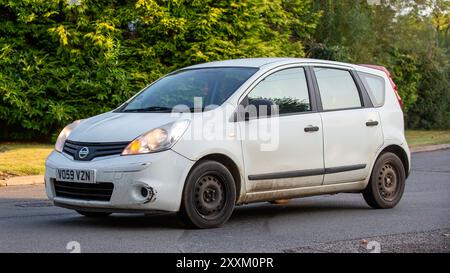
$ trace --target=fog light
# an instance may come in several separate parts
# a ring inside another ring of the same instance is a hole
[[[146,198],[147,197],[149,192],[148,191],[145,187],[142,187],[141,189],[141,193],[142,197]]]
[[[140,193],[143,198],[143,203],[145,204],[151,202],[153,202],[156,198],[156,190],[155,190],[151,187],[147,185],[141,186]]]

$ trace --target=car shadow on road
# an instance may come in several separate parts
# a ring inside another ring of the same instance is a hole
[[[282,217],[286,216],[291,217],[307,217],[314,215],[327,214],[331,212],[341,213],[346,213],[349,211],[366,211],[371,209],[363,203],[345,202],[327,202],[319,201],[302,203],[303,200],[298,200],[293,203],[285,205],[277,205],[266,203],[262,203],[249,206],[243,206],[236,209],[231,219],[230,220],[238,222],[242,220],[249,220],[261,218],[276,217]]]
[[[259,203],[246,206],[238,206],[234,211],[232,216],[224,227],[231,226],[247,225],[250,223],[265,221],[279,217],[294,217],[298,218],[324,215],[324,217],[328,217],[327,213],[348,213],[348,211],[357,212],[362,212],[372,210],[367,206],[360,202],[342,201],[336,202],[336,200],[318,201],[311,201],[303,202],[303,200],[295,200],[287,205],[275,205],[267,203]],[[154,213],[145,215],[141,214],[114,214],[105,218],[88,218],[74,213],[70,213],[65,217],[58,217],[51,220],[53,225],[70,226],[77,226],[102,228],[111,229],[138,229],[142,228],[149,229],[190,229],[188,226],[184,225],[178,217],[176,213]]]
[[[102,218],[93,218],[85,217],[78,214],[74,213],[69,216],[71,217],[66,217],[54,220],[54,225],[58,225],[66,227],[70,226],[85,227],[91,227],[109,229],[139,229],[143,228],[148,229],[184,229],[188,228],[178,219],[176,213],[161,213],[149,215],[139,214],[114,214],[108,217]]]

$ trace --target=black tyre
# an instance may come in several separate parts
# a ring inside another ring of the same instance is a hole
[[[98,212],[86,211],[76,210],[78,214],[91,218],[103,218],[108,216],[112,214],[111,213],[105,212]]]
[[[405,169],[401,160],[393,153],[388,152],[379,156],[374,166],[368,186],[363,192],[363,196],[368,205],[377,209],[381,209],[392,208],[398,204],[404,192],[406,175],[405,174]]]
[[[230,217],[233,211],[236,199],[236,190],[234,178],[228,169],[220,163],[208,160],[200,163],[191,171],[185,183],[182,198],[182,202],[179,214],[185,223],[189,226],[199,228],[212,228],[217,227],[225,223]]]

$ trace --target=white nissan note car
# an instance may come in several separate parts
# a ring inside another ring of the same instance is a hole
[[[166,75],[145,88],[115,110],[72,123],[63,129],[58,138],[54,150],[46,161],[45,185],[48,197],[58,206],[74,210],[87,217],[104,217],[117,212],[148,213],[152,211],[177,212],[188,225],[199,228],[217,227],[229,219],[235,206],[254,202],[283,200],[308,196],[345,192],[360,193],[372,208],[393,208],[401,199],[410,167],[410,154],[404,135],[404,123],[400,97],[388,71],[382,67],[367,65],[356,65],[318,60],[287,58],[259,58],[222,61],[190,66]]]

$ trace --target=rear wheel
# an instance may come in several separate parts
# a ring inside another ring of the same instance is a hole
[[[112,214],[111,213],[105,212],[96,212],[86,211],[76,210],[78,214],[91,218],[103,218],[108,216]]]
[[[217,227],[225,223],[230,217],[233,211],[236,199],[236,192],[235,183],[232,175],[228,169],[220,163],[213,161],[204,161],[193,169],[187,179],[185,184],[180,212],[179,214],[187,225],[199,228],[210,228]]]
[[[367,187],[363,192],[363,196],[368,205],[374,208],[380,209],[391,208],[397,205],[403,195],[405,184],[405,169],[402,162],[397,155],[389,152],[381,155],[377,160],[373,169],[369,183]]]

